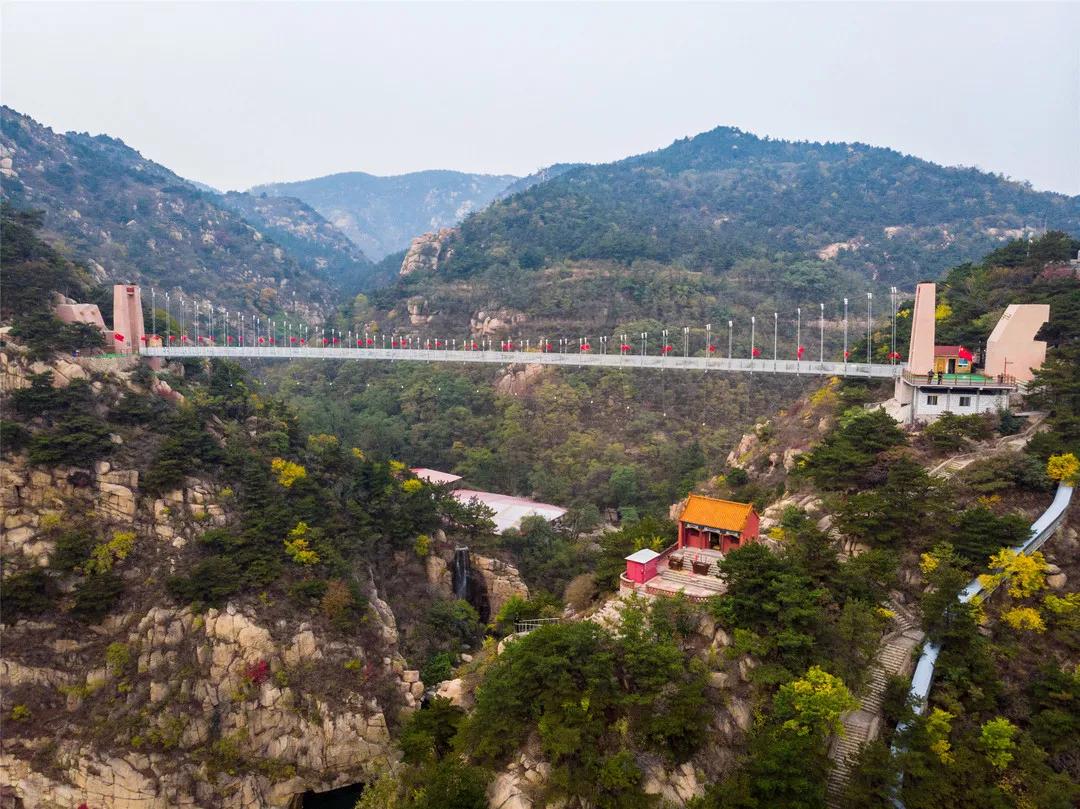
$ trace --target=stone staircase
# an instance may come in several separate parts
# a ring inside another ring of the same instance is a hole
[[[924,638],[917,618],[894,599],[890,599],[886,605],[894,614],[892,631],[883,638],[871,668],[869,681],[860,697],[860,708],[842,716],[843,733],[835,737],[830,747],[831,769],[829,774],[827,803],[830,809],[839,809],[844,790],[851,777],[851,772],[865,744],[877,738],[881,725],[881,711],[889,677],[910,672],[913,662],[913,654]]]
[[[716,576],[715,564],[713,564],[708,575],[695,574],[667,569],[661,572],[660,576],[669,581],[674,581],[716,591],[719,595],[725,592],[726,588],[722,581]]]

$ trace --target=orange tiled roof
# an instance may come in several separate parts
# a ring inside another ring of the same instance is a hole
[[[680,517],[681,521],[728,531],[742,531],[748,516],[753,509],[751,504],[734,502],[691,493]]]

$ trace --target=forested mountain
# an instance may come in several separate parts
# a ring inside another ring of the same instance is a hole
[[[375,269],[373,264],[356,245],[309,205],[293,197],[237,192],[228,192],[220,197],[222,205],[235,211],[264,234],[283,247],[306,269],[328,280],[346,298],[370,284]]]
[[[187,294],[270,313],[279,309],[286,296],[312,314],[322,311],[334,299],[326,276],[300,264],[284,249],[216,199],[159,164],[146,159],[119,140],[103,135],[93,136],[83,133],[58,133],[7,107],[0,108],[0,145],[11,162],[3,181],[3,199],[16,207],[43,210],[45,235],[77,258],[91,262],[98,281],[138,281],[164,288],[180,288]]]
[[[635,300],[620,309],[642,313],[682,307],[686,289],[696,316],[704,299],[755,304],[808,302],[867,288],[868,284],[912,286],[916,281],[939,276],[946,268],[984,254],[1006,240],[1047,228],[1080,233],[1080,198],[1042,192],[975,169],[942,167],[892,150],[858,144],[773,141],[724,126],[653,152],[610,164],[578,167],[495,203],[465,220],[437,266],[449,283],[437,288],[422,274],[402,283],[404,296],[422,291],[430,300],[454,299],[457,281],[468,279],[471,299],[482,305],[545,306],[544,301],[567,300],[575,315],[587,305],[603,315],[628,295]],[[725,307],[705,304],[704,308],[722,317]]]
[[[342,173],[296,182],[261,185],[250,190],[256,194],[265,193],[272,196],[293,196],[307,203],[343,232],[374,261],[406,248],[416,235],[456,224],[469,213],[483,209],[506,187],[519,178],[509,175],[471,174],[453,171],[433,170],[385,177],[359,172]]]

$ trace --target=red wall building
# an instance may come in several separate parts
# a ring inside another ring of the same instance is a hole
[[[760,520],[751,504],[739,503],[691,493],[680,516],[678,526],[678,547],[683,548],[714,549],[724,553],[757,539]]]
[[[642,584],[654,577],[657,573],[658,562],[660,554],[648,548],[637,551],[626,558],[626,577],[635,583]]]

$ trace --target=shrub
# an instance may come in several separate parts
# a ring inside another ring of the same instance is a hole
[[[126,643],[118,642],[113,642],[106,648],[105,660],[107,669],[115,676],[121,675],[128,667],[131,663],[132,659],[132,652],[130,647]]]
[[[20,618],[38,615],[51,607],[55,596],[55,586],[51,578],[41,568],[35,568],[28,571],[12,575],[3,580],[3,608],[5,622],[11,622]]]
[[[338,579],[333,579],[326,583],[324,593],[321,598],[320,606],[323,613],[331,622],[334,627],[343,632],[351,629],[356,622],[361,620],[368,603],[355,582]]]
[[[487,784],[490,779],[484,771],[451,758],[447,758],[431,764],[422,771],[420,780],[423,786],[416,794],[412,809],[486,809],[489,805],[486,795]]]
[[[430,760],[442,759],[451,749],[451,742],[465,716],[465,711],[454,705],[450,700],[440,697],[434,697],[429,703],[426,709],[412,713],[403,725],[399,741],[405,761],[410,764],[418,765]]]
[[[940,452],[956,451],[966,445],[969,440],[984,440],[992,436],[993,426],[990,418],[982,414],[960,415],[949,413],[943,413],[923,430],[923,437],[934,449]]]
[[[0,419],[0,451],[6,454],[13,454],[18,452],[28,445],[32,437],[30,432],[23,426],[10,420]]]
[[[213,555],[195,564],[187,576],[172,576],[167,579],[166,586],[170,594],[180,602],[204,604],[210,606],[216,606],[242,587],[241,570],[231,558],[221,555]]]
[[[89,574],[102,573],[111,570],[115,562],[122,561],[129,555],[135,544],[136,534],[132,532],[124,532],[116,531],[108,542],[99,544],[92,549],[90,559],[84,564],[84,571]]]
[[[591,573],[583,573],[571,580],[564,591],[564,600],[573,610],[580,612],[592,604],[598,594],[598,590],[595,576]]]
[[[88,528],[82,527],[77,527],[62,532],[57,539],[54,551],[50,558],[50,567],[58,571],[69,572],[83,565],[89,557],[95,545],[95,538]]]
[[[75,602],[71,612],[85,620],[99,620],[105,616],[119,600],[124,588],[122,580],[115,572],[109,571],[87,577],[75,590]]]
[[[34,434],[29,444],[29,462],[36,465],[57,465],[62,464],[85,465],[110,453],[113,449],[110,432],[106,424],[95,416],[83,415],[75,415],[62,418],[51,431]]]
[[[440,652],[429,657],[422,667],[420,673],[420,678],[426,685],[431,686],[452,678],[453,674],[453,660],[448,652]]]
[[[11,720],[18,722],[29,720],[31,717],[31,710],[24,704],[17,704],[13,706],[11,713]]]

